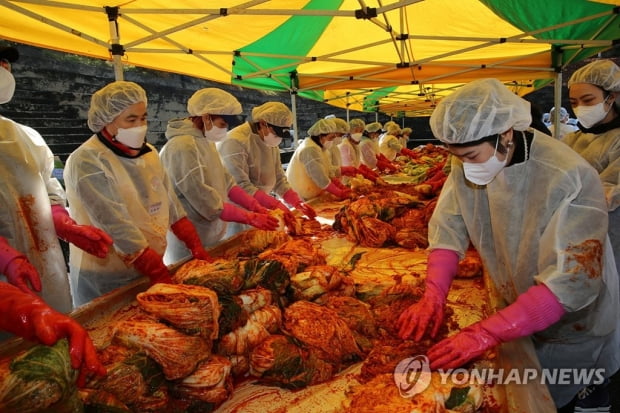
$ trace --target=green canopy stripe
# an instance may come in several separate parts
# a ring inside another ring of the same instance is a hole
[[[284,90],[283,85],[272,78],[276,77],[290,85],[290,73],[296,69],[297,65],[272,71],[269,76],[256,77],[244,79],[244,76],[257,71],[294,63],[297,59],[287,58],[278,58],[262,56],[242,56],[246,53],[274,53],[274,51],[281,55],[287,55],[306,56],[332,19],[332,16],[292,16],[280,26],[262,38],[240,49],[240,56],[234,56],[233,65],[233,77],[232,82],[241,86],[250,87],[266,90]],[[303,10],[338,10],[344,0],[310,0]],[[252,64],[245,61],[249,60]]]
[[[395,85],[394,87],[390,87],[378,89],[371,93],[367,95],[364,99],[364,105],[363,107],[364,111],[371,111],[373,112],[378,111],[381,100],[387,96],[397,88]]]

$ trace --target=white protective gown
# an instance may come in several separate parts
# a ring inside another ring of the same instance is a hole
[[[103,260],[71,246],[70,255],[70,277],[75,305],[80,305],[112,290],[127,284],[141,276],[130,264],[145,247],[150,247],[162,256],[166,248],[166,233],[170,225],[183,217],[185,213],[163,168],[155,148],[147,144],[151,150],[135,158],[131,158],[118,155],[105,145],[96,134],[72,153],[65,166],[64,175],[71,215],[79,223],[99,227],[113,238],[114,248]]]
[[[543,283],[552,291],[567,312],[559,322],[531,337],[543,368],[605,368],[608,377],[620,368],[620,311],[618,278],[606,232],[607,224],[606,207],[598,175],[583,159],[554,139],[536,131],[528,160],[506,167],[487,187],[477,187],[466,181],[461,162],[453,156],[452,170],[441,192],[436,209],[429,224],[429,248],[445,248],[457,251],[463,255],[471,239],[502,298],[509,304],[534,284]],[[557,406],[562,406],[569,402],[583,384],[549,387]],[[515,139],[521,139],[521,132],[515,132]]]
[[[379,152],[379,148],[378,144],[375,140],[365,136],[363,136],[360,141],[359,145],[360,157],[360,163],[363,164],[372,169],[376,168],[377,164],[377,160],[376,156]]]
[[[227,194],[235,184],[234,180],[222,163],[218,152],[214,143],[207,140],[200,131],[194,127],[190,118],[172,120],[168,123],[166,134],[168,141],[161,150],[160,155],[161,161],[190,220],[194,224],[204,247],[212,246],[224,238],[227,226],[227,222],[220,219],[224,202],[230,202]],[[192,254],[178,238],[169,230],[167,237],[168,244],[164,261],[168,264],[176,262]]]
[[[52,177],[54,165],[53,154],[38,132],[31,128],[0,116],[0,194],[0,236],[4,237],[11,246],[25,255],[39,273],[42,283],[41,297],[53,308],[64,313],[71,311],[72,303],[65,259],[55,231],[51,211],[51,205],[65,205],[65,193],[57,179]]]
[[[337,176],[334,169],[331,164],[330,155],[328,150],[324,150],[310,138],[305,138],[295,151],[289,163],[286,174],[289,182],[293,189],[298,193],[300,197],[306,201],[315,198],[320,195],[323,191],[331,182],[331,178]]]
[[[597,170],[602,181],[608,205],[609,221],[609,234],[613,249],[617,268],[620,273],[620,128],[616,128],[600,134],[585,133],[580,131],[567,135],[563,141],[584,158]]]
[[[383,134],[379,140],[379,150],[385,157],[391,161],[393,161],[400,152],[403,147],[396,136],[389,134]]]
[[[249,194],[253,196],[258,189],[262,190],[268,194],[272,192],[280,196],[290,189],[281,163],[279,147],[270,147],[263,142],[259,135],[252,132],[249,122],[247,122],[229,131],[226,139],[219,143],[217,147],[224,165],[232,176],[235,182]]]
[[[342,166],[348,166],[359,167],[360,163],[360,155],[359,144],[355,144],[349,139],[345,138],[342,143],[337,146],[340,151]]]

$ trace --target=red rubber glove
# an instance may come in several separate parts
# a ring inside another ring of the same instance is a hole
[[[288,189],[283,195],[283,198],[288,204],[293,206],[294,208],[298,210],[309,219],[315,219],[317,215],[315,210],[310,206],[302,201],[298,194],[292,189]]]
[[[246,192],[240,187],[236,185],[229,190],[228,194],[228,198],[232,201],[246,209],[250,211],[256,212],[262,214],[268,214],[268,209],[264,207],[253,197]]]
[[[262,205],[271,210],[276,209],[276,208],[284,212],[284,216],[283,218],[286,226],[293,232],[295,231],[295,227],[296,219],[288,207],[273,197],[260,190],[255,193],[254,198],[258,200]]]
[[[337,179],[332,179],[331,183],[324,189],[327,191],[337,197],[341,199],[346,199],[350,197],[352,193],[350,189],[341,184]]]
[[[41,283],[39,274],[35,267],[27,260],[26,256],[13,248],[9,245],[5,238],[0,237],[0,272],[6,276],[8,282],[26,293],[34,295],[33,291],[41,291]]]
[[[402,312],[398,320],[400,338],[407,339],[413,336],[414,341],[420,341],[430,328],[429,335],[433,339],[437,334],[444,318],[444,309],[449,288],[458,269],[459,256],[455,251],[446,249],[434,249],[429,255],[427,265],[426,287],[423,297],[417,302]]]
[[[545,285],[541,284],[531,287],[524,293],[519,296],[515,302],[488,318],[465,328],[459,333],[436,344],[428,350],[428,356],[431,361],[430,365],[432,369],[446,369],[459,367],[501,343],[510,341],[533,334],[546,328],[557,322],[566,312],[556,297]]]
[[[100,258],[105,258],[113,241],[110,236],[103,231],[93,226],[79,225],[71,218],[65,208],[61,205],[52,205],[52,211],[53,221],[58,237],[67,242],[72,243],[79,248],[87,252]]]
[[[381,170],[386,170],[390,172],[397,172],[399,169],[399,167],[393,163],[382,154],[378,154],[376,155],[377,159],[377,167]]]
[[[0,283],[0,329],[7,331],[28,340],[38,342],[45,345],[52,345],[62,338],[68,338],[71,362],[71,366],[75,369],[80,369],[77,385],[81,387],[85,386],[87,375],[94,374],[101,376],[106,375],[106,370],[100,362],[97,356],[96,350],[87,332],[73,319],[52,309],[41,298],[24,293],[15,287],[5,283]]]
[[[377,180],[381,177],[377,173],[362,163],[358,168],[359,173],[367,179],[373,182],[377,182]]]
[[[133,265],[138,272],[144,276],[149,277],[152,286],[157,283],[165,283],[172,284],[173,282],[170,272],[163,262],[163,257],[150,247],[144,248],[144,250],[133,263]]]
[[[419,152],[416,152],[407,148],[403,147],[400,152],[401,154],[409,157],[413,159],[415,159],[419,157]]]
[[[346,176],[354,177],[359,173],[358,169],[352,166],[341,166],[340,169],[341,175]]]
[[[278,221],[275,217],[265,214],[254,213],[254,212],[244,210],[228,203],[224,203],[224,207],[220,216],[221,219],[228,222],[238,222],[243,224],[247,224],[259,229],[271,231],[277,229],[279,225]]]
[[[184,242],[186,246],[191,252],[194,258],[207,261],[212,262],[213,260],[204,248],[197,232],[193,224],[187,217],[183,217],[173,224],[171,226],[171,231],[176,235],[178,239]]]

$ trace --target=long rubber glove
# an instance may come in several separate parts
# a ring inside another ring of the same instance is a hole
[[[367,179],[373,182],[377,182],[377,180],[381,177],[377,173],[362,163],[358,168],[359,173]]]
[[[296,219],[288,207],[273,197],[263,191],[259,190],[255,193],[254,198],[259,201],[260,204],[267,208],[271,210],[278,209],[284,212],[284,216],[283,218],[286,226],[293,232],[295,228]]]
[[[106,256],[113,241],[109,235],[96,227],[84,225],[78,225],[69,215],[65,208],[61,205],[52,205],[52,211],[53,221],[58,237],[97,257],[102,258]]]
[[[171,226],[171,231],[176,235],[179,240],[183,241],[186,246],[191,252],[194,258],[211,262],[213,261],[213,259],[204,248],[197,232],[192,222],[187,217],[183,217],[173,224]]]
[[[133,263],[133,265],[137,271],[144,276],[149,277],[152,286],[157,283],[163,283],[172,284],[173,282],[170,272],[163,262],[163,257],[150,247],[144,248],[144,250]]]
[[[417,159],[419,157],[419,153],[414,151],[407,148],[402,148],[400,152],[401,154],[409,157],[413,159]]]
[[[346,176],[354,177],[359,173],[358,169],[352,166],[341,166],[340,169],[341,175]]]
[[[246,209],[257,213],[264,214],[268,214],[268,209],[262,206],[255,198],[250,195],[240,187],[236,185],[229,190],[228,194],[228,198],[232,201],[236,203]]]
[[[558,321],[566,312],[556,297],[543,283],[529,288],[526,292],[520,295],[515,302],[488,318],[465,328],[459,333],[438,343],[429,349],[428,356],[431,361],[430,365],[432,369],[446,369],[459,367],[501,343],[524,337],[545,329]]]
[[[405,339],[412,337],[416,341],[420,341],[428,330],[431,339],[436,336],[443,321],[447,294],[453,279],[458,269],[459,256],[455,251],[446,249],[435,249],[429,254],[427,265],[426,287],[423,297],[417,302],[402,312],[398,320],[400,338]]]
[[[315,210],[310,206],[302,201],[298,194],[292,189],[288,189],[283,195],[283,199],[290,205],[301,212],[305,216],[310,219],[315,219],[317,215]]]
[[[399,168],[382,154],[378,154],[376,155],[377,159],[377,168],[383,171],[388,170],[386,171],[392,172],[396,172],[400,169]]]
[[[247,224],[259,229],[272,231],[277,229],[279,224],[278,220],[274,217],[267,214],[261,214],[241,209],[229,203],[224,203],[222,212],[220,216],[221,219],[228,222],[236,222],[244,224]]]
[[[335,182],[339,182],[335,179],[332,179],[332,180],[329,185],[325,188],[325,190],[337,197],[341,199],[345,199],[349,198],[351,194],[351,190],[345,187],[341,187]]]
[[[7,331],[28,340],[41,343],[45,345],[52,345],[62,338],[68,338],[71,366],[75,369],[80,369],[77,383],[80,388],[84,386],[88,375],[93,374],[101,376],[106,375],[106,370],[98,359],[96,350],[86,330],[71,318],[52,309],[41,298],[24,293],[15,287],[6,283],[0,283],[0,329]]]
[[[5,238],[0,237],[0,272],[6,276],[8,282],[18,288],[22,291],[29,294],[34,294],[33,291],[41,291],[41,283],[39,274],[35,267],[27,260],[26,256],[13,248],[9,245]]]

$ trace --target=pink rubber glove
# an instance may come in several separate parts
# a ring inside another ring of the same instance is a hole
[[[443,321],[447,294],[458,268],[459,256],[455,251],[446,249],[434,249],[429,255],[427,265],[426,287],[423,297],[417,302],[402,312],[398,320],[400,338],[407,339],[413,336],[414,341],[420,341],[428,330],[431,339],[436,336]]]
[[[212,262],[213,260],[204,248],[194,225],[186,216],[171,225],[171,230],[178,239],[182,241],[191,252],[194,258],[207,261]]]
[[[228,203],[224,203],[223,209],[220,218],[225,221],[230,222],[238,222],[243,224],[247,224],[259,229],[272,231],[277,229],[279,224],[277,219],[267,214],[260,214],[244,210]]]
[[[359,173],[367,179],[373,182],[377,182],[377,180],[381,177],[377,173],[362,163],[358,168]]]
[[[419,157],[419,153],[414,151],[407,148],[402,148],[400,152],[401,154],[409,157],[413,159],[415,159]]]
[[[283,217],[285,224],[290,230],[294,232],[295,227],[296,219],[288,207],[273,197],[258,189],[254,196],[262,205],[271,210],[276,209],[276,208],[284,212],[284,217]]]
[[[340,169],[341,175],[346,176],[355,177],[358,173],[358,169],[352,166],[341,166]]]
[[[341,199],[348,199],[351,195],[351,190],[343,185],[336,179],[332,179],[331,183],[324,189],[327,191],[337,197]]]
[[[106,375],[106,370],[98,359],[96,350],[86,330],[71,318],[52,309],[40,298],[32,295],[26,294],[15,287],[6,283],[0,283],[0,329],[14,334],[27,340],[34,341],[47,345],[52,345],[62,338],[68,338],[71,362],[71,366],[75,369],[80,369],[77,383],[80,388],[84,386],[88,375],[93,374],[101,376]]]
[[[309,219],[315,219],[317,215],[315,210],[310,206],[302,201],[298,194],[292,189],[288,189],[283,195],[283,198],[288,204],[293,206],[294,208],[298,210]]]
[[[248,210],[262,214],[268,214],[268,209],[264,207],[253,197],[246,192],[240,187],[236,185],[229,190],[228,194],[228,198],[239,205]]]
[[[8,282],[26,293],[34,295],[33,291],[41,291],[41,283],[39,274],[35,267],[27,260],[26,256],[13,248],[9,245],[5,238],[0,237],[0,272],[6,276]]]
[[[102,258],[106,256],[113,241],[110,236],[103,231],[93,226],[79,225],[71,218],[65,208],[61,205],[52,205],[52,211],[53,221],[58,237],[97,257]]]
[[[459,333],[436,344],[428,350],[428,355],[431,369],[446,369],[459,367],[501,343],[524,337],[545,329],[558,321],[566,312],[556,297],[544,284],[531,287],[524,293],[519,296],[515,302],[488,318],[465,328]]]
[[[133,265],[140,274],[149,278],[152,286],[157,283],[163,283],[172,284],[173,282],[170,272],[163,262],[163,257],[150,247],[144,248],[144,250],[133,263]]]

